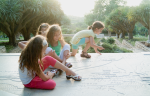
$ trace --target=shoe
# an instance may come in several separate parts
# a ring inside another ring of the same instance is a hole
[[[77,75],[74,76],[70,75],[66,75],[66,78],[69,79],[71,78],[75,80],[76,81],[81,81],[82,77],[81,77]]]
[[[82,51],[82,54],[80,54],[81,57],[90,58],[91,58],[91,54],[90,56],[87,52]]]
[[[60,69],[54,69],[49,72],[54,73],[54,77],[55,76],[61,75],[63,71]]]
[[[65,66],[68,66],[66,67],[71,68],[72,66],[72,64],[68,62],[66,62]]]

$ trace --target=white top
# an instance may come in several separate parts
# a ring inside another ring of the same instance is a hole
[[[19,69],[19,76],[23,84],[29,84],[31,81],[35,76],[35,73],[33,77],[32,78],[32,74],[30,74],[32,73],[28,74],[27,68],[24,68],[24,73],[19,67],[18,71]]]
[[[78,44],[81,39],[84,38],[92,36],[94,39],[95,34],[94,34],[93,30],[83,30],[78,32],[73,36],[73,38],[71,40],[71,44]]]

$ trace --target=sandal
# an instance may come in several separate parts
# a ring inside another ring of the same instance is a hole
[[[91,54],[90,56],[87,52],[82,51],[82,54],[80,56],[82,57],[91,58]]]
[[[61,75],[63,71],[60,69],[56,69],[52,70],[49,72],[54,73],[54,77],[55,76]]]
[[[71,78],[75,80],[76,81],[81,81],[82,77],[81,77],[78,75],[73,76],[71,75],[66,75],[66,78],[69,79]]]
[[[66,66],[69,68],[73,67],[72,66],[72,64],[68,62],[66,62],[65,65]]]

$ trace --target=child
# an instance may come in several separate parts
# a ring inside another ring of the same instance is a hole
[[[37,31],[37,35],[41,35],[46,37],[47,31],[45,31],[49,28],[49,24],[47,23],[42,23],[39,27]],[[18,46],[22,49],[24,49],[24,47],[27,42],[28,41],[22,41],[18,43]]]
[[[76,74],[76,73],[72,71],[65,66],[59,62],[57,61],[53,58],[49,56],[44,56],[46,57],[42,58],[48,45],[47,41],[46,41],[45,37],[41,36],[42,35],[37,35],[29,40],[26,46],[21,53],[19,60],[19,76],[22,82],[25,87],[41,89],[54,89],[56,85],[56,84],[52,79],[53,74],[49,71],[45,74],[43,72],[47,67],[51,65],[52,66],[56,68],[64,70],[66,73],[66,78],[69,79],[71,78],[77,81],[80,81],[81,79],[81,77],[77,75]]]
[[[41,35],[45,37],[46,37],[47,33],[46,29],[47,31],[50,25],[47,23],[42,23],[39,27],[37,31],[37,35]]]
[[[100,54],[101,56],[101,53],[96,49],[102,50],[105,48],[96,45],[94,40],[94,36],[95,34],[99,35],[102,31],[104,29],[104,25],[101,21],[97,21],[93,23],[93,25],[88,28],[89,30],[84,30],[80,31],[74,35],[72,39],[71,40],[72,47],[73,49],[71,55],[74,56],[75,56],[78,50],[78,46],[81,45],[85,44],[86,42],[86,45],[83,51],[82,52],[81,57],[84,57],[89,58],[92,56],[88,54],[87,51],[88,50],[90,46],[94,48],[95,52]],[[93,30],[90,30],[91,28]]]
[[[67,60],[70,56],[69,52],[70,54],[70,45],[65,42],[63,38],[61,29],[59,25],[51,25],[47,34],[47,40],[49,44],[49,48],[50,47],[54,50],[55,50],[56,53],[60,58],[63,62],[66,62],[65,64],[68,68],[72,67],[72,64],[71,63],[67,63],[66,61],[66,58]],[[61,49],[62,46],[62,51]]]
[[[46,37],[47,33],[48,28],[49,30],[50,25],[47,23],[42,23],[39,27],[37,31],[37,35],[41,35],[45,37]],[[56,52],[51,49],[53,48],[47,47],[45,54],[46,57],[47,55],[51,56],[61,62],[62,62],[62,58],[61,60],[60,57],[58,57],[56,53],[54,53]],[[22,41],[18,43],[18,45],[21,49],[25,49],[24,48],[26,45],[27,41]],[[66,63],[65,61],[66,65],[68,65],[67,61]],[[69,67],[71,67],[70,65]]]
[[[50,25],[47,23],[42,23],[39,27],[37,31],[37,35],[41,35],[45,37],[46,37],[47,33],[47,31]],[[47,54],[44,55],[46,56],[47,55],[51,56],[61,62],[63,61],[56,55],[55,51],[51,50],[53,49],[49,47],[48,46],[46,50]],[[24,49],[28,41],[22,41],[18,43],[18,46],[22,49]],[[60,70],[55,69],[50,71],[56,75],[60,74],[63,72]],[[48,49],[48,53],[47,51]]]

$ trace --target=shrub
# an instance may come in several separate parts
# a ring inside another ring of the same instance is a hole
[[[113,44],[115,43],[115,40],[113,38],[109,38],[107,41],[108,43]]]

